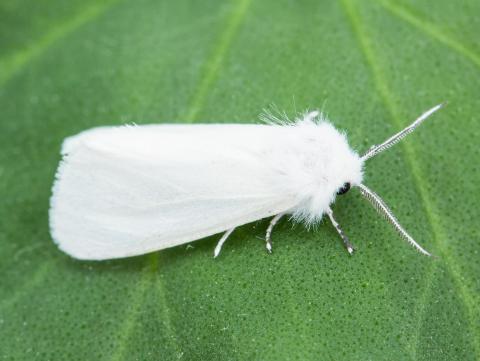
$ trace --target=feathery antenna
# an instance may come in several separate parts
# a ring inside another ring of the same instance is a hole
[[[425,255],[430,256],[432,255],[424,249],[405,231],[391,211],[382,199],[378,195],[363,184],[359,184],[358,186],[362,195],[369,201],[380,214],[384,216],[387,220],[395,229],[399,233],[401,237],[413,246],[420,252]]]
[[[401,131],[392,136],[381,144],[372,146],[361,158],[363,162],[364,161],[380,153],[396,144],[406,136],[412,132],[421,124],[431,115],[444,106],[445,103],[441,103],[430,109],[424,113],[418,118],[410,125]]]

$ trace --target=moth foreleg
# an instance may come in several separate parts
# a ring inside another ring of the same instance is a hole
[[[271,253],[272,252],[271,235],[273,228],[276,224],[285,214],[286,213],[280,213],[278,214],[272,218],[266,232],[266,238],[265,236],[266,244],[266,248],[269,253]]]
[[[222,247],[225,242],[230,235],[234,230],[237,227],[233,227],[225,232],[217,244],[214,251],[214,258],[216,258],[220,253]]]
[[[328,207],[327,212],[331,222],[343,241],[343,243],[349,254],[353,254],[353,253],[356,248],[350,241],[346,235],[341,228],[339,224],[335,219],[333,215],[333,211],[329,208]]]

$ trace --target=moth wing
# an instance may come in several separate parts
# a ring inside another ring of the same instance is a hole
[[[281,185],[276,184],[273,174],[262,156],[268,150],[272,127],[258,125],[196,125],[182,126],[151,125],[138,127],[96,128],[67,139],[63,146],[64,157],[58,171],[51,201],[50,222],[52,237],[62,250],[76,258],[97,260],[128,257],[166,248],[192,241],[287,210],[295,206],[295,198],[285,193]]]

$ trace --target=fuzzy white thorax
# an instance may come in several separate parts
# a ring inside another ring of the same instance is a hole
[[[310,224],[321,219],[324,213],[328,210],[329,206],[335,199],[338,190],[347,182],[354,186],[362,183],[363,173],[363,162],[360,157],[349,145],[345,134],[337,130],[320,112],[310,112],[295,121],[281,124],[291,136],[283,141],[283,147],[281,151],[275,153],[278,159],[268,161],[276,165],[279,178],[283,178],[285,183],[298,198],[298,205],[291,212],[296,220]]]

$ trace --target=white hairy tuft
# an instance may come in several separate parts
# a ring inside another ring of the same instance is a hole
[[[322,113],[314,111],[305,113],[302,118],[298,118],[293,121],[286,122],[282,120],[282,127],[287,128],[291,139],[283,139],[284,148],[271,154],[278,159],[269,159],[268,162],[276,167],[277,177],[282,180],[288,190],[294,193],[298,200],[298,205],[291,211],[295,220],[305,222],[309,225],[320,220],[330,205],[335,199],[337,191],[347,182],[354,186],[361,183],[363,176],[362,170],[363,164],[358,154],[349,147],[346,136],[329,123]],[[272,124],[273,128],[280,126]]]

